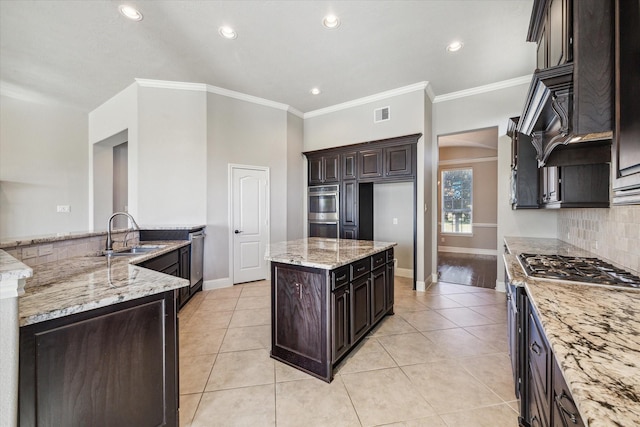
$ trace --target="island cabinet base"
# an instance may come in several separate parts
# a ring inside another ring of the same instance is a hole
[[[310,374],[327,382],[331,382],[335,366],[351,351],[360,340],[388,314],[393,314],[393,249],[388,249],[388,253],[382,252],[331,270],[275,262],[271,263],[272,340],[271,357]]]
[[[174,290],[23,327],[20,331],[19,400],[19,426],[87,426],[91,425],[134,426],[178,426],[178,363],[177,322]]]

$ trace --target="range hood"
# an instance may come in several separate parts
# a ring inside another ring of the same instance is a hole
[[[537,153],[536,157],[539,167],[544,167],[549,156],[556,147],[593,141],[611,140],[613,136],[612,105],[611,98],[602,100],[598,103],[591,103],[587,108],[583,99],[577,99],[574,90],[574,62],[535,72],[533,76],[525,104],[524,110],[518,125],[518,131],[530,136]]]

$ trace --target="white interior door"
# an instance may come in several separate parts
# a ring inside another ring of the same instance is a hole
[[[232,213],[233,263],[234,267],[233,284],[251,281],[268,279],[267,263],[264,259],[265,251],[269,242],[268,223],[268,170],[264,168],[255,168],[239,166],[232,166]]]

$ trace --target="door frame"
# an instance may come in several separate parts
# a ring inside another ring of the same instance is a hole
[[[233,287],[234,283],[234,277],[235,273],[234,266],[234,228],[233,221],[234,217],[233,206],[233,171],[236,169],[249,169],[258,171],[262,171],[266,173],[266,193],[265,197],[266,223],[266,242],[267,248],[270,244],[270,168],[265,166],[260,166],[228,163],[228,222],[227,226],[228,230],[228,247],[229,261],[228,265],[230,282]],[[267,266],[267,279],[270,270]]]

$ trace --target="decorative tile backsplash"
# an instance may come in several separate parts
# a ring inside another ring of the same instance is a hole
[[[80,256],[93,255],[104,250],[106,243],[106,235],[102,235],[82,238],[73,238],[24,246],[8,247],[3,248],[7,253],[28,266],[33,267],[47,262],[60,261],[70,258]],[[114,249],[118,249],[123,247],[126,239],[127,246],[137,245],[139,236],[137,231],[133,232],[117,232],[113,233],[112,237],[114,241]]]
[[[558,226],[558,238],[581,248],[592,252],[600,257],[618,264],[622,267],[629,270],[636,274],[640,274],[640,206],[617,206],[606,209],[561,209],[559,213]]]

